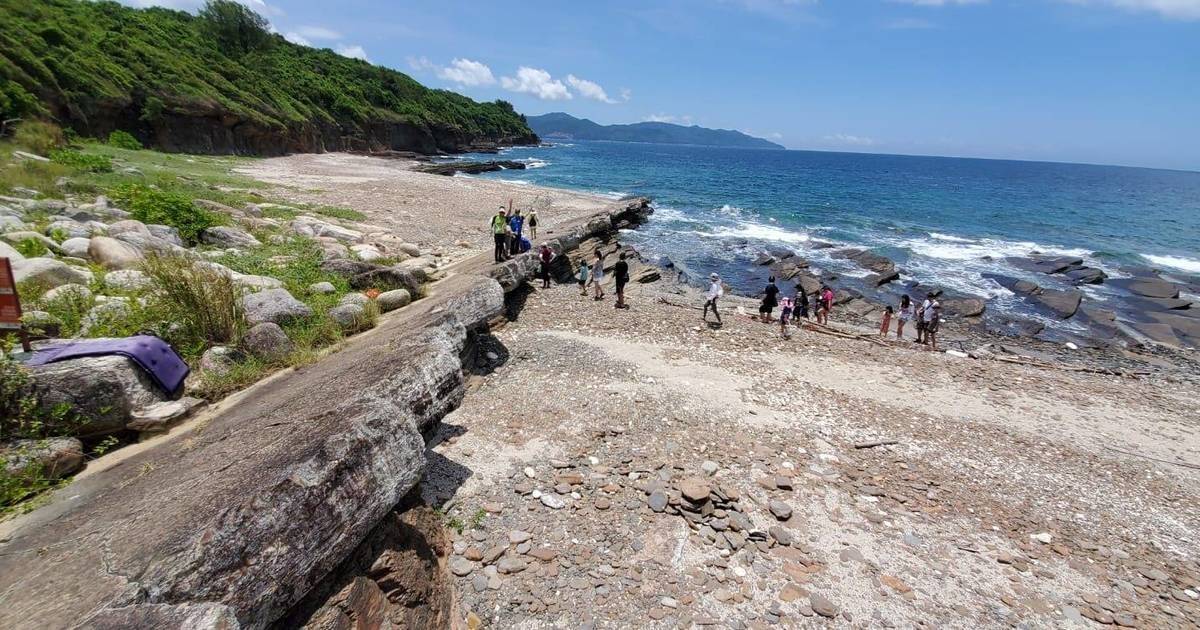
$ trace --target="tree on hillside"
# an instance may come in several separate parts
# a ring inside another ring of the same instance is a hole
[[[268,47],[273,41],[269,28],[269,23],[265,18],[239,3],[232,0],[209,0],[199,14],[204,26],[205,33],[219,44],[225,54],[243,54]]]

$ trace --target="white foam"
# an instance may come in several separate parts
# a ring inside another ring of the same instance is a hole
[[[1165,256],[1159,255],[1141,254],[1141,256],[1155,264],[1194,273],[1200,273],[1200,260],[1177,256]]]
[[[1054,247],[1026,241],[1008,241],[997,239],[982,239],[975,241],[960,239],[953,240],[939,239],[935,235],[934,240],[918,239],[908,239],[895,243],[918,255],[946,260],[970,260],[985,257],[1028,256],[1034,252],[1064,256],[1087,257],[1093,253],[1086,249]]]
[[[547,166],[551,163],[535,158],[522,158],[515,161],[521,162],[525,164],[527,169],[542,168]]]
[[[935,232],[929,232],[928,235],[933,238],[938,240],[945,241],[963,243],[974,243],[978,241],[972,239],[959,237],[951,235]]]
[[[719,238],[738,238],[799,244],[808,242],[810,238],[807,233],[796,232],[777,227],[753,223],[744,223],[732,228],[723,227],[703,235]]]

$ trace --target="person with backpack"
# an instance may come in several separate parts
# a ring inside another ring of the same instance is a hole
[[[512,216],[509,219],[509,225],[512,235],[512,241],[510,251],[511,255],[516,255],[522,252],[521,245],[522,235],[524,224],[524,219],[521,214],[520,208],[513,210]]]
[[[528,217],[526,224],[530,231],[530,240],[537,240],[538,215],[536,209],[531,208],[528,213],[527,217]]]
[[[506,215],[504,206],[501,205],[496,215],[492,218],[490,227],[494,238],[494,260],[497,264],[507,259],[507,243],[508,221]]]
[[[580,289],[580,296],[587,296],[587,285],[589,281],[590,267],[586,259],[581,259],[578,268],[577,278]]]
[[[707,321],[708,310],[711,308],[713,313],[716,317],[718,325],[722,322],[717,307],[717,301],[723,294],[723,288],[719,276],[715,273],[710,273],[710,285],[706,295],[706,301],[703,312],[703,320]]]
[[[625,301],[625,296],[624,289],[629,280],[629,266],[626,261],[627,255],[625,252],[621,252],[618,261],[614,267],[614,274],[617,298],[615,308],[620,309],[627,309],[628,307]]]

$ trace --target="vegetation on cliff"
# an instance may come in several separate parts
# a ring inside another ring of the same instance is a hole
[[[453,92],[426,88],[405,74],[332,52],[293,44],[265,30],[266,21],[239,4],[226,0],[213,0],[197,15],[162,8],[134,9],[109,1],[61,0],[0,0],[0,118],[51,118],[85,136],[104,137],[114,129],[125,129],[147,144],[169,148],[257,153],[350,148],[446,148],[478,142],[530,141],[534,138],[523,117],[504,101],[480,103]]]
[[[538,135],[551,140],[558,138],[582,140],[593,140],[730,147],[776,149],[784,149],[781,145],[734,130],[710,129],[694,125],[686,126],[663,122],[643,122],[628,124],[600,125],[588,119],[581,119],[562,112],[555,112],[528,118],[528,124]]]

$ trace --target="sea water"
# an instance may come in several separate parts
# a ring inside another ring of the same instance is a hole
[[[891,292],[903,292],[905,281],[941,288],[956,294],[992,298],[988,310],[1022,310],[1023,303],[984,274],[1026,277],[1048,286],[1046,277],[1034,277],[1011,266],[1004,258],[1038,253],[1076,256],[1116,277],[1152,268],[1187,277],[1200,276],[1200,173],[1127,167],[1037,162],[606,142],[573,142],[551,146],[506,148],[504,158],[527,162],[529,169],[494,172],[483,176],[617,196],[644,195],[654,198],[655,213],[649,223],[624,237],[646,255],[671,263],[695,279],[717,271],[738,290],[754,293],[764,284],[768,272],[752,263],[763,250],[791,249],[821,271],[851,278],[869,274],[851,262],[832,257],[837,247],[864,247],[891,258],[902,270],[902,279]],[[1083,287],[1092,299],[1105,300],[1107,290],[1102,285]]]

